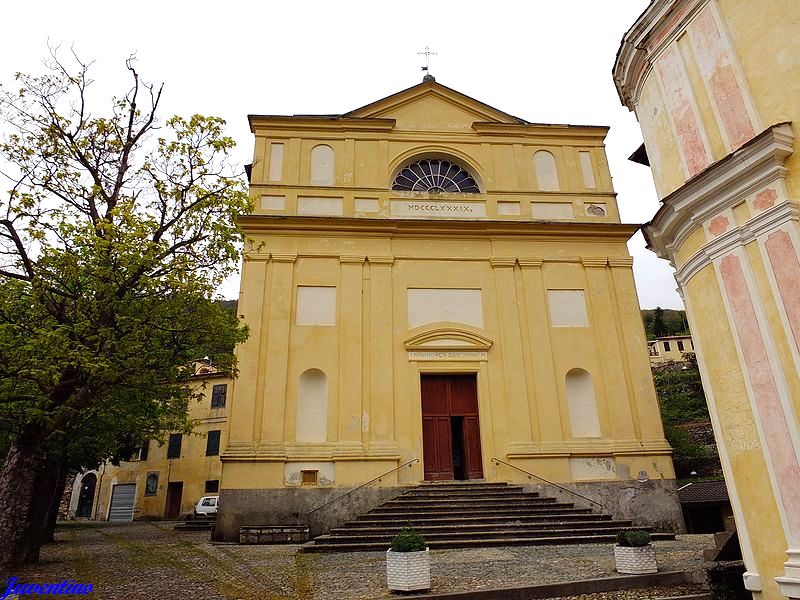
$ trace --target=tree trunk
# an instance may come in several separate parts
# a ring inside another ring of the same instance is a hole
[[[59,463],[59,474],[52,497],[42,543],[54,542],[54,533],[59,513],[67,482],[69,470],[69,461],[65,458]]]
[[[62,473],[66,471],[68,460],[62,456],[48,456],[42,463],[35,480],[31,520],[24,539],[25,557],[25,563],[38,562],[41,547],[45,541],[53,541],[46,539],[50,528],[51,515],[55,519],[58,509],[63,491],[62,477]]]
[[[30,539],[28,534],[32,523],[36,481],[42,462],[36,451],[37,431],[29,430],[23,432],[11,443],[5,462],[0,470],[0,569],[4,569],[22,564],[28,555]]]

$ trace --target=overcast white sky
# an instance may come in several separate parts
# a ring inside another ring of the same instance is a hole
[[[385,2],[352,0],[289,2],[140,1],[135,3],[46,1],[8,2],[3,7],[3,33],[0,37],[0,81],[8,85],[16,71],[38,72],[49,42],[75,47],[80,56],[96,61],[93,71],[98,102],[128,89],[123,59],[135,52],[139,71],[146,80],[166,83],[161,115],[201,113],[226,118],[230,134],[237,140],[240,162],[252,160],[252,140],[246,114],[342,113],[420,82],[424,59],[416,54],[427,45],[439,54],[431,59],[431,71],[437,81],[512,114],[533,122],[608,125],[607,151],[623,221],[642,224],[652,217],[658,206],[649,169],[626,160],[643,141],[635,116],[619,103],[610,73],[621,37],[647,5],[647,0],[472,1],[465,0]],[[641,307],[682,307],[669,265],[646,250],[640,233],[630,243]],[[238,281],[231,281],[220,291],[230,299],[238,296]]]

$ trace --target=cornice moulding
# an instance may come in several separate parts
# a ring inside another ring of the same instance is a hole
[[[493,340],[477,332],[461,327],[454,327],[442,324],[442,326],[423,331],[408,338],[404,343],[406,350],[411,351],[488,351],[493,344]]]
[[[396,123],[395,119],[381,118],[344,118],[336,116],[326,117],[254,115],[248,115],[251,133],[257,133],[262,129],[277,130],[298,130],[302,131],[311,130],[328,131],[332,130],[343,131],[368,131],[387,132],[392,130]]]
[[[681,287],[685,286],[698,272],[715,261],[733,252],[736,248],[741,247],[751,242],[760,236],[776,230],[783,224],[800,219],[800,207],[794,202],[786,201],[756,216],[740,227],[735,228],[713,239],[687,260],[676,272],[675,276],[676,280]]]
[[[612,73],[621,103],[631,110],[635,109],[643,84],[652,68],[653,61],[680,34],[699,11],[707,4],[709,0],[654,0],[644,11],[623,37],[616,58]]]
[[[560,124],[530,124],[526,125],[475,121],[472,125],[472,129],[480,135],[489,135],[535,137],[555,137],[567,140],[593,140],[596,145],[601,145],[609,130],[607,126]]]
[[[673,251],[681,245],[692,231],[701,226],[706,219],[744,199],[747,195],[778,179],[785,177],[787,171],[783,164],[793,149],[793,134],[789,123],[780,123],[769,128],[754,138],[744,146],[711,165],[680,188],[663,199],[662,204],[652,221],[644,227],[644,234],[649,247],[661,258],[670,259]]]
[[[399,236],[432,235],[444,237],[474,237],[478,236],[548,238],[556,238],[574,241],[578,235],[582,241],[625,241],[641,228],[639,224],[572,222],[469,220],[386,219],[347,217],[322,217],[275,215],[247,215],[239,218],[239,224],[248,235],[278,231],[286,233],[303,234],[345,235],[352,232],[361,235],[387,237]]]

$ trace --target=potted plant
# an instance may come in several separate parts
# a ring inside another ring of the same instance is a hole
[[[428,590],[430,586],[430,567],[429,552],[424,538],[413,526],[407,525],[401,529],[400,533],[394,537],[391,543],[391,547],[387,552],[387,584],[390,591],[411,591]]]
[[[657,573],[657,567],[654,548],[650,543],[650,536],[647,531],[639,530],[624,530],[617,533],[617,543],[614,550],[616,569],[620,574],[634,574]]]

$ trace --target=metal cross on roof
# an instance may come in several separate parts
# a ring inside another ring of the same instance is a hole
[[[427,72],[429,69],[429,64],[430,56],[434,56],[438,54],[430,50],[430,49],[427,45],[424,51],[416,53],[419,55],[424,55],[426,59],[426,65],[421,69]]]

